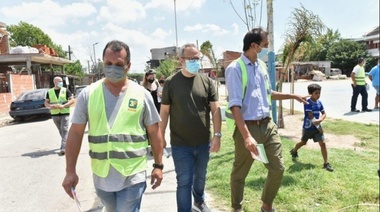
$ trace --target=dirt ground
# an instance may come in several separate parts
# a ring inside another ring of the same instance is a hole
[[[285,128],[278,129],[279,133],[282,137],[286,137],[295,142],[299,142],[302,135],[303,114],[297,114],[293,115],[284,115],[284,120]],[[360,150],[361,148],[356,145],[360,142],[357,138],[351,135],[337,135],[326,133],[324,135],[327,148],[340,148],[345,149]],[[309,140],[303,148],[320,148],[318,143],[314,143],[313,140]],[[322,124],[323,126],[323,121]]]

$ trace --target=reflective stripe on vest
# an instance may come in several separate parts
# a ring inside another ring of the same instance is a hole
[[[364,67],[360,67],[359,70],[358,74],[356,75],[355,73],[356,84],[359,85],[365,85],[365,72]]]
[[[100,177],[107,177],[111,165],[124,176],[128,176],[146,170],[147,166],[147,151],[148,143],[145,129],[141,127],[139,123],[144,107],[144,88],[134,83],[130,83],[124,98],[114,122],[112,128],[109,127],[106,113],[104,96],[103,91],[103,79],[90,86],[90,93],[88,103],[89,129],[89,136],[88,136],[92,169],[93,173]]]
[[[65,87],[61,87],[60,90],[58,98],[57,97],[54,88],[49,89],[49,103],[52,104],[59,104],[63,105],[63,104],[67,103],[67,101],[66,94],[67,90]],[[70,108],[68,107],[69,108],[57,109],[50,109],[50,113],[53,115],[62,114],[69,114],[70,112]]]
[[[267,92],[267,99],[269,106],[269,110],[271,110],[271,89],[269,77],[265,63],[259,59],[258,60],[263,76],[264,74],[265,85]],[[242,103],[246,94],[247,83],[248,81],[246,64],[244,62],[241,58],[237,58],[239,59],[235,60],[239,65],[242,72],[242,86],[243,90],[242,97]],[[229,107],[228,98],[227,99],[227,104],[228,106],[225,112],[226,122],[227,127],[230,131],[235,129],[235,121],[232,112]],[[273,114],[269,111],[271,118]]]

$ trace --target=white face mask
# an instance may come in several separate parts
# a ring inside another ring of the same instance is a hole
[[[110,81],[116,83],[114,82],[118,82],[124,79],[126,73],[124,67],[120,66],[110,65],[105,65],[104,68],[104,73],[106,78]]]
[[[61,88],[62,86],[63,88],[63,82],[60,82],[56,85]]]

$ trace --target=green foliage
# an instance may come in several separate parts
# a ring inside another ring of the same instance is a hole
[[[18,25],[11,25],[7,26],[7,31],[10,32],[10,46],[14,47],[17,46],[32,46],[38,44],[45,45],[51,48],[54,48],[60,58],[61,57],[66,58],[66,54],[65,52],[60,45],[55,44],[47,34],[45,33],[39,28],[31,24],[29,24],[25,22],[20,21]]]
[[[365,47],[364,45],[352,40],[342,39],[337,42],[332,43],[330,47],[327,52],[326,59],[332,61],[333,67],[337,67],[341,69],[341,70],[348,69],[352,69],[356,64],[357,66],[358,60],[359,58],[363,58],[367,59],[369,57]]]
[[[294,147],[295,142],[287,139],[282,138],[283,150],[283,156],[286,168],[279,192],[274,202],[274,207],[279,211],[374,211],[378,211],[378,177],[376,172],[378,168],[378,153],[379,149],[378,145],[369,145],[365,146],[365,150],[359,151],[332,148],[328,146],[329,160],[335,170],[332,173],[322,169],[323,160],[318,144],[310,142],[306,145],[311,146],[312,144],[315,148],[302,147],[299,151],[299,159],[292,161],[289,151]],[[220,208],[230,209],[230,175],[233,164],[234,156],[234,142],[232,139],[232,132],[225,131],[221,141],[222,145],[221,151],[217,153],[212,153],[209,161],[206,185],[207,189],[213,196]],[[243,207],[244,211],[258,211],[261,204],[261,194],[266,178],[267,170],[262,163],[256,161],[253,165],[245,181],[245,187]],[[337,120],[330,126],[324,125],[324,130],[334,130],[333,125],[340,129],[344,129],[356,136],[363,132],[352,131],[359,125],[363,125],[357,123],[353,124]],[[378,132],[370,130],[365,133],[370,137],[379,137]]]
[[[156,68],[156,72],[157,72],[156,76],[157,78],[161,78],[161,76],[164,76],[166,78],[175,73],[177,69],[179,63],[178,61],[174,59],[168,58],[160,63],[159,67]]]
[[[66,64],[65,67],[65,73],[69,75],[73,75],[82,76],[80,77],[84,76],[84,74],[82,70],[83,70],[83,68],[79,60],[76,60],[75,63],[70,64]]]

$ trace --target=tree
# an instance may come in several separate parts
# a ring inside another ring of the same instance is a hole
[[[20,21],[18,25],[11,25],[7,26],[7,31],[10,32],[10,46],[14,47],[17,46],[32,46],[38,44],[45,45],[51,48],[54,48],[60,58],[61,57],[66,58],[66,54],[65,52],[60,45],[54,43],[49,36],[45,33],[39,28],[33,25]]]
[[[216,57],[215,58],[215,54],[213,50],[213,46],[210,41],[206,41],[201,44],[201,48],[200,49],[201,53],[209,59],[212,65],[212,67],[216,69],[216,82],[218,85],[218,81],[219,73],[218,74],[219,69]],[[218,86],[216,86],[217,90],[218,92]]]
[[[260,1],[261,0],[243,0],[243,3],[242,3],[244,10],[244,18],[240,16],[241,13],[237,11],[237,10],[233,3],[232,4],[232,0],[229,0],[229,2],[235,13],[247,27],[247,31],[249,31],[255,27],[256,26],[257,26],[256,22],[257,20],[257,11],[256,11],[258,8],[260,6],[260,10],[259,23],[258,25],[261,25],[262,9],[262,4],[260,5]]]
[[[310,11],[306,9],[301,4],[301,8],[295,8],[292,13],[289,23],[289,27],[286,33],[285,45],[283,51],[283,56],[282,61],[285,67],[280,75],[280,79],[278,83],[278,89],[281,93],[282,89],[282,83],[284,79],[284,76],[289,69],[301,44],[306,43],[311,43],[316,37],[320,36],[325,28],[325,26],[318,16],[314,14]],[[282,102],[280,99],[279,103],[278,124],[278,128],[284,128],[283,110],[282,106]],[[294,76],[294,74],[291,75]]]
[[[79,60],[76,60],[75,63],[70,64],[66,64],[65,67],[65,73],[71,75],[84,76],[84,74],[82,70],[83,70],[83,68]]]
[[[367,63],[374,59],[368,55],[365,45],[364,47],[364,45],[352,40],[342,39],[341,40],[332,44],[329,49],[328,48],[326,59],[332,61],[333,66],[339,68],[343,71],[348,69],[352,70],[355,65],[357,65],[357,63],[359,58],[363,58],[367,59]]]
[[[160,64],[156,69],[157,75],[156,73],[157,78],[161,78],[161,76],[164,76],[166,78],[170,76],[174,73],[176,72],[179,63],[178,62],[178,61],[172,58],[168,58],[160,62]]]

